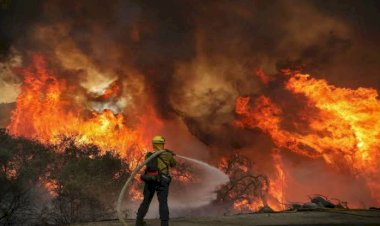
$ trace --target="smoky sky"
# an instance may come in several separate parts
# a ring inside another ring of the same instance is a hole
[[[149,96],[160,116],[165,119],[181,117],[188,126],[189,131],[206,144],[238,149],[253,142],[245,132],[232,127],[234,102],[237,96],[254,96],[266,94],[282,102],[290,109],[291,98],[280,88],[281,80],[265,87],[254,75],[255,68],[261,68],[268,74],[276,75],[283,68],[298,68],[317,77],[328,79],[334,85],[356,88],[360,86],[380,88],[378,73],[380,65],[380,50],[378,45],[380,38],[380,3],[376,1],[321,1],[267,1],[194,1],[180,0],[150,1],[146,0],[112,1],[35,1],[10,0],[2,2],[0,13],[0,58],[6,60],[14,48],[23,58],[23,65],[30,63],[31,55],[37,52],[45,55],[51,65],[70,83],[76,84],[87,68],[67,67],[68,63],[62,63],[64,58],[70,58],[73,52],[79,52],[98,72],[106,72],[121,81],[129,82],[133,78],[139,77],[144,85],[142,94],[136,91],[134,95],[138,100],[141,95]]]

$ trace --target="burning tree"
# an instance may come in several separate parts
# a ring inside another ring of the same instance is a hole
[[[266,198],[268,192],[269,182],[269,178],[263,175],[255,175],[252,171],[252,167],[253,165],[250,159],[242,155],[235,154],[227,158],[222,159],[220,167],[221,171],[222,169],[230,178],[230,182],[220,188],[217,193],[217,202],[222,203],[229,203],[232,209],[240,211],[257,211],[259,208],[267,205]]]

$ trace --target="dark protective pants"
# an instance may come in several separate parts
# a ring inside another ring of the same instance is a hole
[[[147,213],[151,202],[155,192],[157,192],[157,195],[159,203],[159,212],[161,221],[168,221],[169,219],[169,212],[168,203],[167,201],[170,181],[164,180],[159,181],[161,182],[145,182],[144,190],[143,192],[144,198],[138,210],[137,215],[137,219],[143,219]]]

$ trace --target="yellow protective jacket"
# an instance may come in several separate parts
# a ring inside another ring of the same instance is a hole
[[[157,159],[158,167],[158,169],[161,173],[169,175],[170,173],[169,169],[172,167],[174,167],[176,165],[176,161],[174,158],[174,154],[172,151],[165,149],[166,151],[160,154]],[[149,152],[146,157],[146,159],[149,155]],[[160,150],[156,150],[153,152],[158,151]]]

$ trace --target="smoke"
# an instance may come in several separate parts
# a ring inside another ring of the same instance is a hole
[[[282,80],[277,76],[281,68],[297,68],[325,79],[338,86],[349,87],[365,86],[380,89],[380,82],[377,75],[380,68],[380,50],[377,44],[380,38],[378,14],[379,3],[372,1],[328,1],[274,1],[270,0],[242,1],[164,1],[135,0],[123,1],[37,1],[32,4],[17,0],[13,0],[2,11],[0,33],[2,58],[0,79],[1,103],[15,101],[20,78],[10,69],[17,65],[28,66],[34,53],[42,54],[59,77],[76,88],[74,93],[67,94],[79,105],[84,106],[89,110],[101,111],[106,108],[126,114],[128,123],[132,123],[148,111],[146,106],[153,106],[154,111],[171,126],[165,133],[181,147],[181,143],[196,143],[198,153],[191,153],[192,148],[182,147],[194,157],[208,158],[213,161],[236,150],[242,151],[257,163],[258,170],[269,174],[274,173],[271,151],[273,146],[269,138],[259,130],[246,130],[233,127],[235,100],[238,96],[255,96],[266,94],[281,104],[289,121],[296,116],[292,113],[302,107],[303,102],[282,89]],[[97,98],[115,83],[120,87],[121,93],[107,99]],[[258,67],[276,80],[266,85],[255,75]],[[180,132],[187,135],[178,135],[175,126],[181,127]],[[289,162],[298,160],[294,156],[289,158]],[[203,153],[209,151],[210,155]]]
[[[1,62],[0,63],[0,87],[2,94],[0,97],[0,103],[10,103],[15,102],[19,92],[19,87],[21,83],[21,81],[15,74],[13,70],[15,68],[20,66],[21,64],[21,57],[17,54],[16,50],[12,49],[10,54]]]
[[[10,124],[10,117],[11,113],[15,106],[15,104],[13,103],[8,103],[6,104],[0,104],[0,127],[3,128]]]
[[[366,182],[364,178],[359,175],[351,175],[344,171],[338,171],[326,166],[322,159],[317,159],[319,160],[300,158],[290,153],[285,153],[283,156],[284,167],[286,170],[286,191],[293,191],[286,193],[286,203],[298,202],[303,203],[309,201],[307,197],[317,194],[327,195],[330,199],[336,198],[342,201],[348,201],[349,208],[367,208],[371,206],[376,205],[376,201],[371,196],[370,190],[365,186]]]

